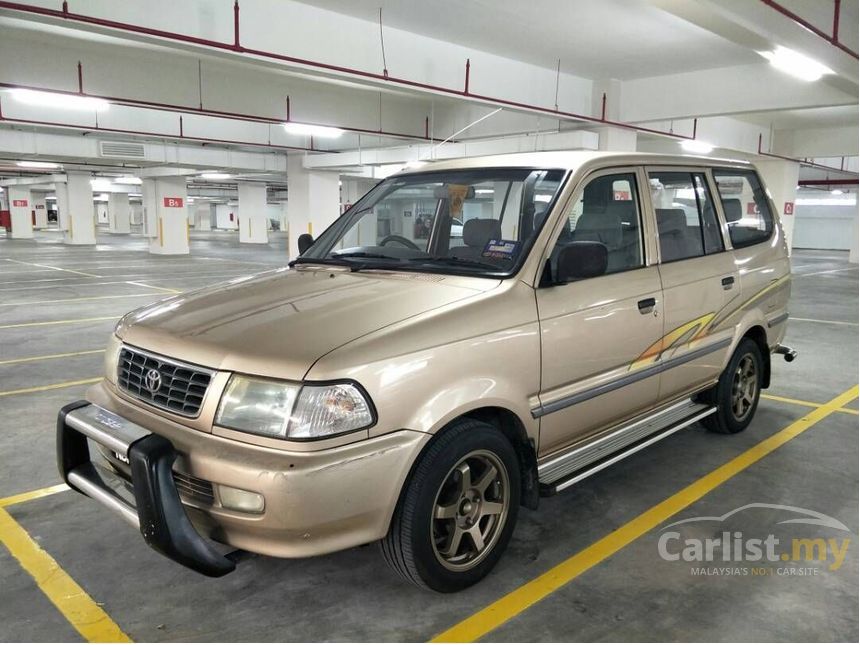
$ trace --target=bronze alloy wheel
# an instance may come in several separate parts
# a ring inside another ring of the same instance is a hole
[[[750,354],[745,354],[741,358],[734,373],[732,383],[732,391],[731,408],[734,418],[739,421],[743,421],[749,414],[755,402],[759,383],[756,359]]]
[[[430,529],[434,553],[442,565],[451,571],[464,571],[476,566],[493,549],[506,522],[510,503],[510,486],[507,473],[499,458],[490,451],[477,450],[468,454],[455,466],[448,473],[436,495]]]

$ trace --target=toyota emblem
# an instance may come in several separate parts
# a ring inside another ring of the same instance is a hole
[[[149,392],[153,394],[157,393],[161,387],[162,383],[162,378],[160,372],[153,368],[147,371],[144,378],[144,385]]]

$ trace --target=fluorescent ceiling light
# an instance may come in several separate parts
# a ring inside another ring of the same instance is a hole
[[[700,154],[708,154],[714,150],[714,146],[704,141],[692,140],[684,140],[680,142],[682,149],[688,152]]]
[[[231,175],[224,173],[203,173],[199,176],[205,180],[223,180],[230,179]]]
[[[758,52],[776,68],[795,77],[808,82],[816,81],[826,74],[834,74],[833,70],[800,53],[785,47],[778,46],[774,51]]]
[[[410,161],[405,164],[404,168],[418,168],[424,166],[428,162],[422,161]]]
[[[95,191],[108,191],[112,190],[112,185],[110,180],[105,178],[97,178],[90,180],[91,187]]]
[[[106,193],[101,193],[101,194],[95,197],[94,198],[95,201],[104,202],[108,201],[110,196]]]
[[[284,124],[285,131],[290,134],[312,136],[322,138],[336,138],[341,136],[345,132],[342,129],[326,126],[315,125],[289,122]]]
[[[832,195],[843,195],[844,193],[844,191],[840,189],[833,189],[831,192]]]
[[[110,103],[102,99],[72,94],[49,92],[17,88],[11,90],[12,96],[20,102],[30,105],[70,110],[103,112],[109,108]]]
[[[140,178],[131,176],[125,176],[121,177],[117,177],[112,181],[117,184],[128,185],[138,185],[142,184],[142,180]]]
[[[60,164],[51,162],[29,161],[17,161],[17,166],[25,168],[40,169],[50,169],[59,168]]]

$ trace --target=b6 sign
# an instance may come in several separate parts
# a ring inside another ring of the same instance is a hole
[[[169,208],[179,208],[183,207],[183,198],[179,197],[163,197],[163,206]]]
[[[28,207],[28,200],[24,199],[19,199],[17,200],[12,200],[12,206],[15,207]]]
[[[792,202],[785,202],[784,205],[784,215],[793,215],[794,213],[794,203]]]

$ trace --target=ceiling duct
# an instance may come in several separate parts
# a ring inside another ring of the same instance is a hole
[[[112,158],[135,159],[142,160],[146,158],[144,144],[128,142],[106,141],[99,141],[99,156],[105,158]]]

